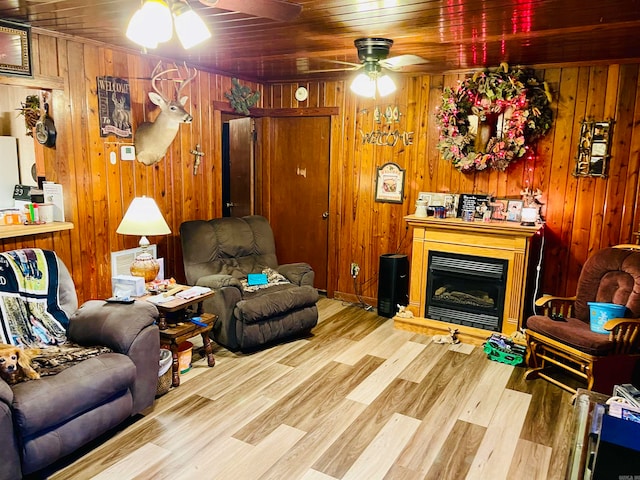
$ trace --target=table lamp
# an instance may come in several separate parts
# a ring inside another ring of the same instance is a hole
[[[149,235],[166,235],[171,233],[170,229],[163,217],[156,203],[153,198],[142,196],[133,199],[116,231],[119,234],[141,236],[139,245],[143,251],[136,256],[130,268],[130,272],[134,276],[144,277],[146,283],[150,282],[155,279],[159,271],[159,263],[147,250],[150,243],[146,236]]]

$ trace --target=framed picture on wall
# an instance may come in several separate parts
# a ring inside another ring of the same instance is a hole
[[[20,24],[4,20],[0,20],[0,74],[7,75],[33,77],[31,62],[31,26]]]
[[[403,203],[403,195],[405,170],[395,163],[390,162],[383,165],[377,169],[375,202],[399,203]]]

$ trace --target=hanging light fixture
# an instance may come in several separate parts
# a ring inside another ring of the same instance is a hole
[[[166,42],[172,38],[174,27],[181,43],[185,49],[193,47],[212,36],[202,18],[197,15],[186,2],[169,0],[145,0],[141,8],[135,12],[129,23],[126,34],[127,38],[146,48],[156,48],[159,43]]]
[[[174,2],[171,8],[173,14],[176,33],[184,49],[188,49],[210,38],[211,34],[201,17],[197,15],[189,5],[180,1],[181,2]]]
[[[396,89],[394,82],[388,75],[382,73],[382,69],[378,62],[370,61],[364,63],[364,72],[356,76],[350,87],[353,92],[358,95],[369,98],[376,98],[376,91],[382,97],[393,93]]]

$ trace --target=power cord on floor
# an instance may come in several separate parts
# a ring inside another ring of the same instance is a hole
[[[343,302],[343,305],[348,306],[353,306],[364,309],[366,311],[373,311],[374,307],[365,302],[362,298],[357,280],[357,276],[352,276],[354,285],[354,291],[357,298],[359,302]]]

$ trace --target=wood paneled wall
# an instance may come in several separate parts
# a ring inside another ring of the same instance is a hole
[[[299,104],[292,95],[299,84],[275,84],[266,90],[265,108],[339,106],[341,114],[333,118],[331,173],[331,222],[333,235],[330,239],[330,283],[335,284],[336,295],[348,297],[353,294],[353,283],[349,274],[351,261],[361,265],[360,287],[362,295],[369,300],[377,297],[377,279],[379,256],[385,253],[410,253],[411,235],[402,217],[414,212],[418,192],[490,193],[500,197],[519,197],[521,189],[528,185],[543,190],[547,222],[545,239],[541,292],[565,295],[574,294],[578,275],[585,260],[594,250],[619,243],[634,243],[638,224],[638,182],[640,131],[635,126],[640,120],[639,64],[622,65],[547,68],[537,70],[538,76],[549,83],[554,94],[554,127],[537,146],[535,154],[512,165],[504,172],[488,171],[465,175],[452,168],[450,163],[441,159],[436,147],[439,136],[433,116],[445,85],[453,86],[462,75],[430,75],[400,78],[398,90],[394,95],[377,102],[360,98],[344,90],[349,87],[343,82],[307,83],[310,93],[308,101]],[[614,119],[609,178],[577,178],[573,176],[580,123],[585,118],[599,120]],[[389,105],[398,106],[402,115],[398,130],[413,132],[414,145],[389,147],[363,145],[361,131],[374,129],[373,112],[376,104],[383,108]],[[376,169],[391,160],[406,170],[404,204],[378,203],[374,201]]]
[[[398,129],[413,132],[413,145],[384,147],[363,144],[360,131],[376,128],[373,119],[374,101],[361,99],[350,93],[344,81],[308,82],[309,98],[300,104],[293,97],[297,84],[248,85],[263,92],[262,108],[339,107],[339,114],[332,117],[330,184],[331,226],[329,244],[329,291],[348,296],[355,293],[349,271],[351,261],[361,265],[359,292],[369,299],[376,298],[379,255],[386,253],[410,253],[411,234],[402,217],[415,211],[415,202],[419,191],[478,193],[517,197],[526,182],[543,190],[547,221],[542,291],[561,295],[573,293],[580,268],[591,252],[605,246],[633,241],[639,218],[637,213],[640,134],[634,127],[640,120],[639,64],[538,69],[538,75],[549,82],[554,93],[555,122],[553,130],[539,143],[534,159],[517,162],[505,172],[484,172],[464,176],[440,158],[435,147],[438,135],[433,115],[444,85],[453,85],[462,75],[432,75],[397,77],[398,91],[379,105],[397,105],[402,115]],[[109,163],[109,153],[119,148],[120,139],[99,136],[96,76],[109,75],[130,79],[134,124],[153,117],[155,108],[145,96],[150,89],[149,75],[159,58],[55,36],[33,35],[35,79],[29,84],[54,85],[52,111],[58,131],[57,148],[45,150],[45,177],[64,185],[67,218],[76,225],[72,231],[3,241],[3,249],[33,246],[55,249],[71,269],[81,301],[110,295],[110,252],[136,246],[139,239],[114,233],[133,196],[148,195],[157,201],[173,233],[166,237],[152,237],[165,261],[167,274],[183,280],[179,227],[182,221],[221,215],[220,112],[213,109],[213,102],[222,100],[231,86],[231,78],[202,71],[187,91],[193,124],[182,126],[165,159],[150,168],[136,162]],[[572,177],[580,120],[587,118],[615,120],[608,179]],[[405,195],[403,204],[375,203],[376,168],[391,160],[405,169]],[[199,143],[205,153],[197,175],[193,175],[193,156],[188,152]],[[1,83],[19,82],[0,78]]]
[[[221,159],[220,136],[212,133],[220,131],[221,114],[213,111],[213,102],[224,100],[224,92],[231,88],[231,78],[203,72],[181,93],[190,97],[186,106],[193,117],[193,123],[182,125],[165,158],[153,166],[146,166],[136,161],[119,161],[114,165],[109,162],[109,154],[132,139],[120,139],[114,136],[100,137],[99,127],[96,77],[108,75],[129,79],[131,93],[133,127],[144,120],[153,120],[158,110],[148,99],[147,94],[151,89],[150,75],[159,58],[53,36],[33,34],[33,59],[35,79],[24,81],[30,85],[48,86],[60,84],[61,88],[52,90],[52,113],[58,132],[55,149],[45,149],[45,178],[63,184],[67,221],[74,222],[75,228],[68,232],[26,237],[3,241],[2,250],[24,247],[52,248],[56,251],[71,270],[81,300],[111,296],[110,252],[137,246],[139,238],[115,234],[116,229],[132,199],[136,196],[146,195],[155,199],[172,231],[171,235],[164,237],[150,237],[150,241],[157,244],[159,256],[165,257],[165,273],[180,280],[184,278],[179,233],[179,224],[188,219],[211,218],[221,215]],[[192,174],[194,157],[189,151],[199,144],[204,152],[197,175]],[[22,80],[13,78],[0,78],[0,82],[18,84]],[[259,85],[244,82],[253,89],[262,89]]]

